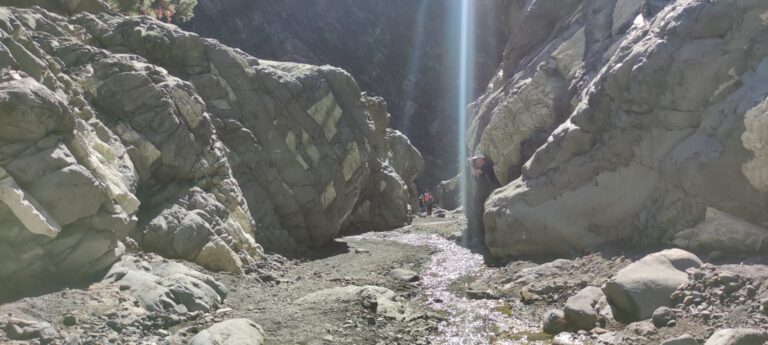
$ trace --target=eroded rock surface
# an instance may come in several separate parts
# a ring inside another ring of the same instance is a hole
[[[698,268],[702,263],[700,259],[691,253],[678,249],[671,249],[649,255],[621,270],[604,285],[603,291],[614,309],[613,316],[621,322],[630,322],[650,318],[657,307],[672,305],[673,300],[671,296],[679,286],[689,282],[686,270],[690,268]]]
[[[156,257],[150,261],[130,255],[125,255],[108,272],[103,282],[118,285],[121,290],[126,290],[140,302],[143,308],[150,312],[172,312],[183,313],[200,311],[205,312],[215,311],[222,303],[228,292],[227,288],[210,276],[193,270],[177,262],[160,260]]]
[[[265,335],[260,326],[247,319],[233,319],[217,323],[199,333],[190,341],[189,345],[261,345],[266,343]]]
[[[211,270],[237,273],[263,259],[262,246],[287,253],[325,244],[337,236],[356,210],[369,220],[366,230],[389,229],[410,222],[409,206],[415,195],[413,181],[423,169],[421,157],[406,138],[372,117],[387,116],[383,101],[364,97],[351,75],[337,68],[265,61],[147,17],[131,17],[72,8],[67,14],[83,11],[66,18],[39,8],[0,7],[0,228],[0,298],[25,289],[28,283],[51,280],[77,280],[103,271],[119,258],[125,247],[119,242],[129,234],[142,248],[168,257],[193,261]]]
[[[760,1],[693,1],[657,2],[592,0],[554,2],[536,1],[520,2],[503,62],[485,94],[472,107],[474,113],[469,134],[469,151],[483,151],[495,161],[498,176],[507,185],[490,197],[485,209],[486,242],[493,255],[560,254],[601,245],[613,240],[635,240],[638,244],[671,241],[678,232],[704,221],[707,208],[716,209],[758,226],[768,220],[764,179],[766,170],[764,137],[768,69],[766,44],[768,2]]]
[[[201,35],[218,39],[230,46],[239,48],[255,56],[277,60],[294,61],[319,65],[328,64],[341,67],[350,72],[365,90],[387,99],[393,116],[393,128],[403,131],[423,154],[426,162],[426,172],[420,182],[420,188],[433,188],[437,182],[456,174],[457,124],[456,94],[458,75],[458,42],[461,1],[452,0],[443,1],[423,0],[383,2],[376,0],[298,1],[243,0],[200,0],[193,19],[182,26]],[[493,75],[504,47],[510,1],[477,0],[472,3],[476,15],[474,37],[474,80],[469,80],[473,94],[479,94]]]

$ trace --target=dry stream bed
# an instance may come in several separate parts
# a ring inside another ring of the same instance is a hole
[[[448,214],[446,218],[417,218],[413,225],[389,232],[369,233],[341,238],[333,245],[316,251],[310,259],[289,261],[279,257],[243,276],[205,272],[193,264],[183,263],[187,267],[209,274],[228,289],[226,300],[208,312],[148,313],[137,307],[138,303],[120,285],[96,283],[87,288],[74,288],[23,299],[0,306],[0,334],[0,344],[185,344],[194,336],[214,323],[235,318],[247,318],[261,326],[269,344],[439,344],[454,345],[515,344],[609,344],[607,334],[620,334],[622,344],[659,344],[662,340],[686,333],[703,340],[716,329],[731,326],[766,327],[766,318],[753,310],[757,298],[738,297],[729,305],[720,306],[715,312],[728,316],[701,318],[695,305],[683,312],[676,327],[650,329],[642,325],[628,328],[611,320],[600,320],[600,327],[592,332],[564,333],[554,338],[541,332],[541,318],[550,308],[562,308],[567,298],[587,286],[600,286],[616,272],[647,253],[603,252],[586,254],[570,260],[514,261],[495,267],[487,265],[481,254],[474,253],[460,245],[461,230],[466,222],[461,215]],[[10,318],[48,322],[57,333],[49,338],[10,340],[8,324]],[[750,265],[726,263],[711,270],[730,269],[750,279],[745,285],[757,287],[757,296],[764,293],[768,267],[759,258],[749,261]],[[418,278],[391,276],[396,269],[418,273]],[[156,258],[160,263],[173,261]]]

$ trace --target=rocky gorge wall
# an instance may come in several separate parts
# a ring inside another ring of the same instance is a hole
[[[64,16],[39,8],[0,7],[0,260],[0,300],[50,281],[75,281],[107,269],[135,240],[141,248],[168,257],[193,261],[210,270],[240,273],[263,258],[263,249],[292,253],[327,243],[343,231],[379,230],[402,226],[410,221],[409,205],[415,200],[414,180],[424,170],[420,154],[401,133],[386,128],[388,116],[384,100],[363,95],[353,78],[342,69],[262,60],[147,17],[129,17],[97,11]]]
[[[424,156],[426,172],[419,184],[422,189],[431,188],[439,182],[456,174],[456,159],[458,144],[454,138],[457,131],[457,109],[459,52],[460,2],[456,0],[396,0],[390,1],[368,0],[286,0],[282,1],[260,0],[201,0],[195,10],[195,17],[182,27],[207,37],[213,37],[256,56],[279,60],[338,66],[350,72],[360,84],[363,90],[388,100],[392,116],[392,127],[405,133]],[[472,88],[475,95],[479,95],[499,64],[507,32],[509,0],[479,0],[472,2],[477,18],[475,30],[474,64],[475,76]]]
[[[768,2],[755,0],[679,1],[572,0],[558,1],[517,1],[513,5],[513,28],[498,72],[484,93],[472,106],[469,149],[486,152],[496,163],[497,173],[505,186],[493,194],[485,205],[486,243],[494,256],[538,254],[567,254],[621,239],[642,243],[673,242],[695,250],[745,250],[766,251],[768,196],[765,182],[768,170],[765,158],[766,100],[768,96]]]

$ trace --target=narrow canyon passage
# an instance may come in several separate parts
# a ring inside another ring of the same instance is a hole
[[[506,345],[510,344],[669,345],[768,345],[768,0],[0,0],[0,344],[21,345],[336,345]]]

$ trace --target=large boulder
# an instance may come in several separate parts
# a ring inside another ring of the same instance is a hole
[[[649,255],[629,265],[621,270],[605,284],[602,289],[613,309],[613,314],[616,320],[626,323],[650,318],[658,307],[671,305],[671,295],[679,286],[688,282],[688,276],[685,271],[689,268],[695,268],[702,265],[701,260],[693,254],[679,249],[670,249]]]
[[[685,334],[675,338],[668,339],[661,343],[661,345],[699,345],[698,341],[690,335],[689,334]]]
[[[199,311],[206,312],[215,311],[221,305],[228,292],[227,288],[210,276],[191,269],[177,262],[168,262],[160,258],[150,256],[149,260],[130,255],[125,255],[112,267],[103,280],[106,283],[119,285],[121,290],[125,289],[136,298],[145,310],[152,312],[175,312],[182,313]]]
[[[764,345],[768,340],[768,336],[766,333],[756,329],[739,328],[735,329],[723,329],[716,332],[706,341],[704,345]]]
[[[358,303],[363,307],[367,308],[379,315],[389,318],[399,320],[410,320],[421,315],[407,304],[398,300],[395,292],[389,289],[377,286],[344,286],[317,291],[306,295],[293,302],[300,305],[326,304],[332,301],[346,303]]]
[[[705,252],[718,251],[737,253],[755,253],[768,251],[768,230],[745,221],[722,211],[712,208],[707,208],[705,219],[694,227],[681,231],[675,235],[674,244],[689,250]]]
[[[765,62],[768,25],[758,14],[768,11],[768,2],[755,0],[727,0],[712,2],[686,0],[673,2],[644,11],[641,1],[572,1],[559,2],[529,1],[514,27],[501,68],[486,92],[472,108],[474,112],[469,134],[469,151],[482,150],[494,160],[501,180],[507,185],[490,197],[485,208],[486,243],[493,256],[540,254],[564,255],[617,240],[633,240],[639,244],[671,241],[676,233],[704,221],[707,208],[717,209],[756,225],[768,221],[766,190],[765,130],[768,66]]]
[[[195,335],[188,344],[191,345],[261,345],[266,344],[266,336],[261,327],[252,321],[247,319],[231,319],[217,323]]]
[[[304,248],[323,245],[337,236],[355,207],[362,204],[361,195],[366,188],[378,189],[384,175],[370,176],[382,170],[370,165],[377,155],[375,144],[376,133],[382,132],[371,120],[373,110],[361,95],[360,88],[348,73],[338,68],[258,60],[240,51],[183,31],[174,26],[143,18],[129,18],[104,15],[94,16],[84,14],[74,19],[107,48],[127,51],[144,56],[151,62],[165,67],[175,75],[191,81],[214,120],[219,138],[229,149],[232,171],[259,227],[254,233],[256,241],[269,249],[289,252]],[[398,217],[389,217],[384,220],[401,226],[407,210],[388,205],[387,209],[399,213]],[[402,199],[402,191],[392,188],[384,192],[397,200]],[[400,186],[416,177],[403,176]],[[415,169],[409,167],[400,172],[406,175]]]
[[[605,297],[601,289],[592,285],[583,289],[573,296],[569,297],[566,301],[565,306],[563,311],[569,327],[579,330],[590,330],[594,328],[598,319],[597,315],[596,307],[599,301]]]

